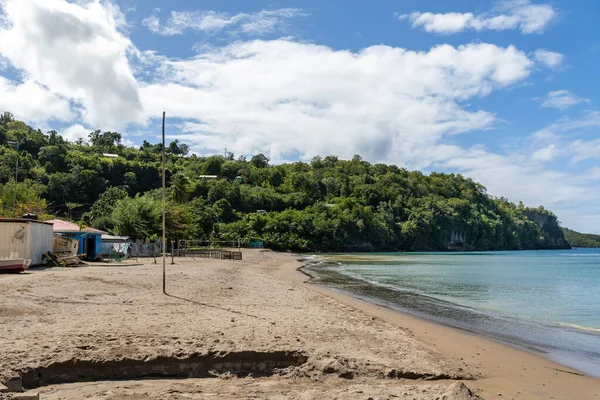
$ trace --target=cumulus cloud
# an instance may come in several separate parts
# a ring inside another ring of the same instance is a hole
[[[0,4],[4,13],[5,24],[0,30],[0,54],[5,58],[26,77],[26,81],[34,81],[55,95],[75,103],[84,121],[92,125],[113,128],[123,127],[130,122],[144,122],[143,113],[136,80],[131,71],[127,58],[127,52],[132,46],[130,40],[119,33],[118,28],[123,26],[123,20],[115,19],[118,14],[114,5],[108,7],[98,2],[73,4],[62,0],[3,0]]]
[[[534,52],[534,57],[536,61],[540,63],[545,65],[550,68],[555,69],[561,66],[564,60],[564,55],[559,53],[541,49]]]
[[[408,14],[397,15],[399,20],[407,20],[415,27],[421,27],[427,32],[442,34],[453,34],[468,30],[482,31],[487,30],[500,30],[518,29],[524,34],[539,33],[543,32],[553,19],[557,17],[557,11],[549,4],[532,4],[527,0],[512,0],[499,3],[491,12],[480,14],[451,12],[447,13],[415,12]]]
[[[587,103],[591,102],[587,99],[579,98],[569,91],[566,90],[550,91],[546,97],[543,101],[541,105],[544,107],[561,109],[565,109],[581,103],[583,102]]]
[[[87,141],[90,133],[94,129],[87,128],[80,124],[74,124],[64,129],[59,132],[61,136],[62,136],[66,139],[71,142],[75,142],[79,139],[84,139],[82,140]]]
[[[0,111],[9,110],[18,118],[37,123],[44,123],[49,120],[64,121],[69,121],[76,115],[71,111],[69,101],[50,91],[46,88],[32,80],[27,80],[22,83],[17,83],[0,76]]]
[[[334,151],[345,157],[360,153],[369,158],[425,166],[431,164],[431,155],[425,148],[446,136],[490,127],[495,118],[493,114],[480,110],[469,110],[461,104],[468,99],[489,94],[493,90],[519,82],[530,74],[533,64],[526,54],[510,46],[505,48],[487,44],[472,44],[456,47],[441,45],[423,53],[385,46],[374,46],[358,52],[337,51],[327,47],[284,40],[240,42],[221,48],[213,49],[190,60],[164,61],[159,78],[141,89],[146,109],[157,116],[164,108],[171,117],[186,119],[183,138],[199,151],[212,152],[226,147],[242,154],[268,150],[272,158],[281,160],[291,153],[309,157]],[[453,149],[441,147],[437,151],[445,154]]]
[[[274,10],[264,10],[254,13],[239,13],[234,15],[212,11],[172,11],[165,23],[161,23],[160,18],[156,15],[151,15],[143,20],[143,24],[153,33],[166,36],[180,35],[189,30],[212,34],[226,29],[231,33],[242,33],[248,35],[261,36],[285,28],[287,20],[306,15],[302,10],[295,8],[283,8]]]

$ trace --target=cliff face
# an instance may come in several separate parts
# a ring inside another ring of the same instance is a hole
[[[483,235],[479,232],[470,230],[463,224],[459,223],[447,232],[447,238],[438,249],[452,251],[513,250],[569,249],[571,246],[565,237],[563,230],[560,226],[556,216],[551,212],[541,207],[536,209],[530,208],[519,208],[519,223],[515,224],[508,223],[498,227],[495,235]],[[418,248],[414,250],[435,250],[435,248]],[[494,240],[489,239],[494,236]]]
[[[570,249],[571,247],[566,239],[557,219],[557,216],[541,207],[537,209],[527,209],[523,212],[527,218],[535,223],[539,227],[541,239],[540,242],[540,249]]]

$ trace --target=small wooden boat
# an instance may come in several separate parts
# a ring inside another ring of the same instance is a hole
[[[18,258],[13,259],[0,259],[0,271],[22,272],[29,268],[32,260],[30,259]]]

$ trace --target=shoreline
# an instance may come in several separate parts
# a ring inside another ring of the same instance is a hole
[[[557,334],[553,329],[564,329],[572,334],[585,335],[594,334],[595,339],[600,332],[596,329],[582,326],[533,319],[524,317],[521,319],[499,313],[488,314],[485,310],[474,309],[470,312],[448,309],[448,313],[424,311],[417,306],[408,306],[406,301],[398,303],[388,298],[390,294],[395,297],[397,293],[383,285],[379,289],[388,291],[387,295],[373,294],[367,287],[379,287],[374,283],[354,278],[338,272],[332,272],[326,265],[339,265],[346,261],[371,261],[366,258],[348,256],[349,257],[309,258],[298,270],[309,278],[307,283],[330,290],[337,293],[364,301],[368,303],[410,316],[414,318],[488,339],[533,354],[582,374],[600,380],[600,365],[589,361],[582,357],[582,353],[575,352],[566,347],[560,347],[550,345],[547,340]],[[496,320],[505,320],[504,324],[520,325],[520,329],[503,332],[496,329],[483,329],[479,326],[464,322],[479,314],[494,318]],[[438,300],[424,293],[413,295],[429,300]],[[531,336],[520,337],[516,332],[526,333],[525,328]],[[346,283],[353,282],[349,285],[338,283],[338,279],[343,279]],[[541,333],[546,334],[546,341],[539,339]],[[324,267],[326,272],[320,271],[320,266]],[[456,304],[443,301],[443,304]],[[580,340],[588,340],[584,336]],[[357,284],[366,286],[360,288]],[[559,330],[558,335],[563,334]]]
[[[595,398],[600,392],[600,382],[543,359],[475,335],[431,323],[308,283],[297,255],[247,249],[241,261],[179,258],[167,271],[167,295],[162,294],[161,266],[149,262],[139,266],[89,266],[71,269],[53,268],[16,275],[0,275],[0,348],[6,351],[0,359],[0,383],[39,392],[44,400],[91,399],[118,400],[129,398],[152,400],[191,398],[245,399],[250,398],[309,400],[327,398],[355,400],[396,398],[466,400],[498,398],[571,400]]]
[[[296,265],[292,270],[282,267],[281,273],[283,277],[367,314],[410,331],[415,339],[432,346],[446,357],[470,362],[479,376],[469,386],[486,399],[499,395],[515,398],[560,398],[569,399],[576,398],[587,399],[598,398],[600,391],[600,379],[592,377],[513,344],[504,343],[491,337],[459,328],[444,325],[408,314],[399,310],[379,305],[343,292],[312,283],[313,276],[303,269],[315,261],[298,259],[305,255],[294,255]]]

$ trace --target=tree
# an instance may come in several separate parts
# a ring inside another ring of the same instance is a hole
[[[114,225],[113,232],[118,235],[127,236],[134,240],[144,240],[154,235],[159,235],[161,232],[161,204],[150,196],[147,195],[141,196],[139,194],[132,198],[127,197],[118,201],[112,213],[112,218]]]
[[[10,122],[14,121],[14,117],[13,114],[7,111],[6,111],[1,114],[0,115],[0,125],[6,125]]]
[[[89,134],[90,143],[92,144],[92,147],[96,148],[101,151],[111,151],[116,150],[117,147],[121,145],[122,137],[121,133],[113,132],[106,132],[102,133],[99,129]]]
[[[53,204],[59,205],[64,204],[72,198],[71,194],[80,190],[77,186],[77,180],[73,174],[65,173],[53,173],[49,178],[46,194],[48,200]]]
[[[43,166],[47,173],[51,174],[58,172],[67,172],[68,168],[67,164],[65,160],[67,150],[65,146],[53,145],[49,145],[40,149],[38,156],[39,165]]]
[[[180,172],[173,175],[171,182],[171,187],[173,190],[173,198],[176,203],[180,204],[187,201],[190,195],[190,182],[189,178],[184,173]]]
[[[203,164],[203,175],[212,175],[221,176],[222,171],[222,167],[224,163],[224,159],[219,156],[212,156],[207,159]]]
[[[101,194],[91,208],[89,212],[83,215],[83,219],[89,224],[97,228],[97,224],[101,221],[105,226],[111,217],[115,207],[119,201],[127,197],[127,193],[124,189],[117,187],[110,187]]]
[[[251,158],[250,163],[252,165],[257,168],[264,168],[268,167],[270,159],[263,154],[261,153],[256,155],[255,155]]]
[[[129,171],[124,174],[123,179],[123,185],[124,189],[128,191],[130,194],[134,194],[138,185],[137,182],[138,182],[137,177],[135,173],[131,171]]]
[[[7,218],[18,218],[28,213],[33,213],[37,215],[42,219],[50,219],[45,217],[47,210],[46,201],[41,197],[44,190],[43,185],[29,180],[15,184],[14,178],[4,185],[0,185],[0,217]]]
[[[169,144],[168,151],[170,153],[175,155],[179,155],[186,156],[189,152],[189,147],[188,145],[184,143],[180,143],[179,140],[175,140]],[[145,140],[144,143],[148,143]]]

